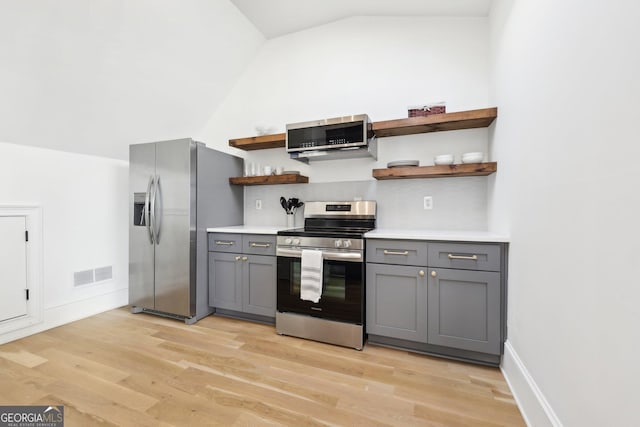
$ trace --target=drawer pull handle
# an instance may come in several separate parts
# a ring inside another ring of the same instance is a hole
[[[420,277],[424,277],[425,276],[425,272],[422,270],[420,270],[418,274],[419,274]]]
[[[470,260],[477,261],[478,259],[477,255],[473,254],[475,255],[468,256],[458,255],[448,254],[448,258],[451,260],[456,260],[454,259],[463,260]]]
[[[407,256],[409,253],[410,252],[406,250],[404,251],[393,251],[385,250],[383,251],[384,255],[402,255]]]
[[[437,278],[437,273],[436,271],[432,271],[431,274],[431,276],[435,278],[436,276]]]
[[[235,261],[240,261],[241,257],[242,256],[235,256]]]
[[[234,242],[232,241],[215,241],[215,244],[218,245],[223,245],[230,246],[234,244]]]
[[[251,247],[264,248],[268,248],[272,245],[269,243],[259,243],[251,242],[250,245]]]

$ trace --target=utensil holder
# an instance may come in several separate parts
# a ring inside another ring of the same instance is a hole
[[[287,213],[286,216],[286,225],[288,229],[295,228],[295,215],[292,213]]]

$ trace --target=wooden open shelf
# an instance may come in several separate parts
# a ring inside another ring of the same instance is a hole
[[[239,185],[264,185],[287,184],[309,183],[309,178],[305,176],[297,174],[284,174],[280,175],[269,175],[261,176],[239,177],[230,177],[229,180],[230,184]]]
[[[243,138],[233,139],[229,140],[229,145],[236,148],[248,151],[255,150],[276,148],[285,147],[285,140],[286,136],[283,132],[278,134],[273,134]]]
[[[401,167],[381,169],[373,169],[372,176],[379,180],[401,179],[424,178],[459,177],[468,176],[486,176],[497,172],[497,162],[487,162],[485,163],[460,164],[414,167]]]
[[[497,107],[488,108],[458,112],[438,114],[422,117],[416,117],[376,122],[372,124],[377,138],[434,132],[487,127],[497,118]],[[284,147],[286,135],[282,133],[234,139],[229,140],[229,145],[242,150],[253,150],[277,148]]]
[[[490,108],[458,112],[438,114],[427,116],[384,121],[373,123],[373,129],[377,138],[434,132],[487,127],[494,121],[497,116],[497,108]]]

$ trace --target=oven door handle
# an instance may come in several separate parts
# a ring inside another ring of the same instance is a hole
[[[323,259],[330,260],[338,260],[352,262],[362,262],[363,260],[362,253],[358,252],[346,252],[330,251],[322,250]],[[301,258],[302,253],[302,249],[277,248],[276,255],[286,257]]]

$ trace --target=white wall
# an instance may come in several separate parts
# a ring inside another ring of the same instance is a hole
[[[389,160],[419,159],[423,165],[432,164],[432,157],[437,154],[487,150],[487,130],[439,133],[380,139],[379,144],[379,161],[364,159],[334,162],[314,162],[311,167],[289,159],[282,149],[242,152],[228,146],[228,139],[256,135],[256,126],[269,127],[275,132],[284,132],[287,123],[355,114],[366,113],[375,121],[407,117],[407,106],[446,100],[448,112],[488,107],[488,22],[481,18],[442,18],[358,17],[343,20],[304,31],[268,40],[198,137],[210,146],[246,157],[250,161],[299,170],[310,177],[311,182],[358,181],[371,178],[371,168],[385,166]]]
[[[640,285],[640,224],[638,217],[640,206],[640,169],[635,162],[640,158],[637,118],[640,107],[640,50],[636,48],[640,35],[640,4],[631,1],[601,2],[534,0],[496,0],[491,18],[492,43],[492,97],[500,112],[491,141],[491,156],[498,162],[500,172],[490,179],[489,229],[511,234],[509,283],[508,350],[504,369],[532,425],[562,424],[567,426],[640,425],[637,385],[640,374],[637,358],[640,353]]]
[[[0,141],[127,159],[129,144],[193,136],[206,122],[244,68],[264,42],[264,38],[228,0],[91,0],[0,0],[0,118]]]
[[[40,205],[42,214],[41,237],[31,232],[29,240],[42,241],[41,275],[44,292],[43,298],[44,304],[43,323],[12,333],[0,335],[0,343],[64,323],[128,304],[128,163],[123,161],[12,144],[0,143],[0,200],[5,204]],[[79,287],[73,287],[73,272],[113,265],[113,279]]]

